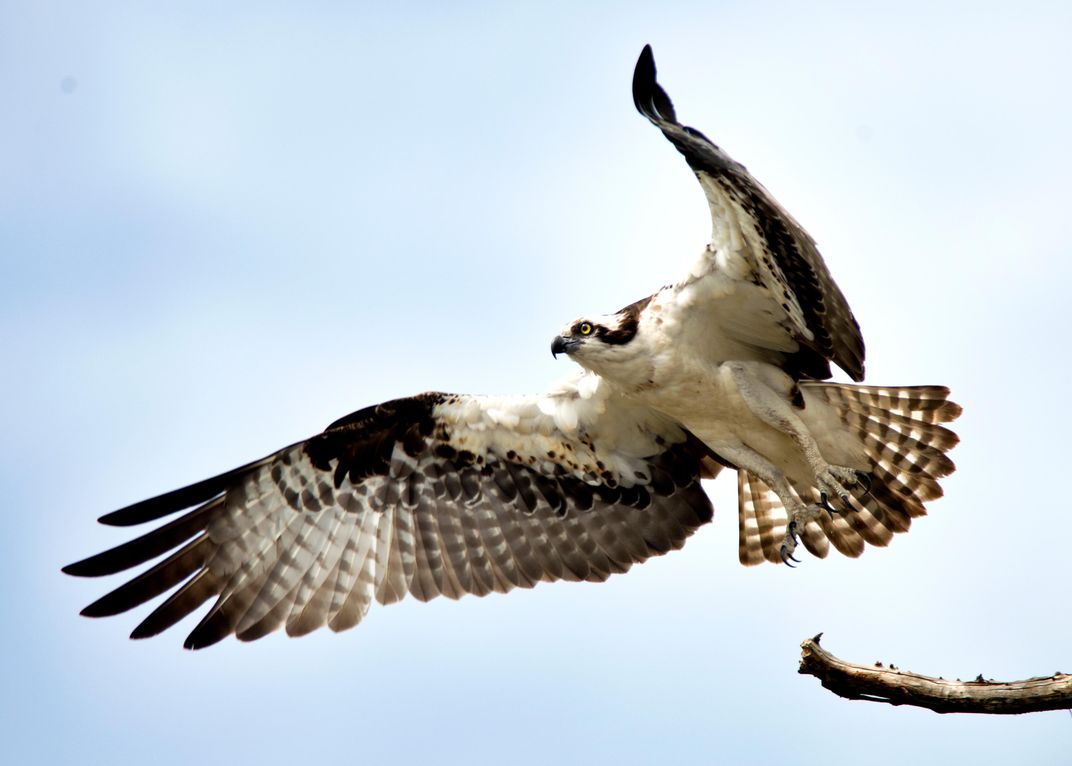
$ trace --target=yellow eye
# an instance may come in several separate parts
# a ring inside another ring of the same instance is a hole
[[[593,327],[589,322],[584,322],[579,325],[578,330],[579,335],[587,336],[593,332]]]

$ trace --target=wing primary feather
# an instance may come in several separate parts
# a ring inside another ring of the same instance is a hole
[[[101,516],[98,521],[103,524],[111,526],[132,526],[155,520],[198,504],[206,502],[229,489],[240,479],[258,467],[274,459],[278,453],[199,482],[158,496],[141,501]]]
[[[248,606],[249,595],[243,598],[243,594],[233,594],[228,599],[217,604],[188,635],[184,642],[184,648],[193,650],[205,648],[217,643],[235,631],[238,621]]]
[[[638,59],[634,72],[632,90],[634,103],[639,112],[655,123],[667,121],[676,123],[676,114],[671,100],[663,88],[656,81],[656,68],[651,45],[645,45]]]
[[[208,600],[221,592],[221,583],[208,569],[199,572],[140,623],[129,636],[133,639],[140,639],[154,636],[169,628],[191,613]]]
[[[89,605],[81,611],[82,616],[93,617],[112,616],[129,610],[165,592],[204,566],[214,551],[214,547],[207,534],[203,534],[167,559]]]
[[[141,564],[174,548],[192,537],[205,528],[209,516],[222,505],[223,497],[133,540],[78,562],[63,567],[62,572],[71,575],[85,577],[94,577],[113,574]]]

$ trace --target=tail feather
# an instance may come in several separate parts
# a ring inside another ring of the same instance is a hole
[[[822,389],[826,400],[840,409],[853,410],[866,414],[886,418],[890,415],[900,415],[922,424],[951,422],[961,415],[962,407],[948,400],[949,389],[942,386],[926,386],[892,387],[852,385],[812,382],[803,382],[800,387],[811,390]]]
[[[948,400],[949,389],[937,386],[885,387],[806,382],[799,384],[806,398],[816,398],[831,406],[841,419],[846,438],[857,438],[869,463],[870,486],[860,483],[851,486],[850,511],[835,515],[825,515],[805,526],[800,539],[806,549],[814,555],[824,559],[831,545],[845,556],[858,557],[867,545],[886,546],[895,534],[908,531],[912,518],[926,514],[924,503],[943,496],[939,480],[956,470],[953,461],[945,454],[959,442],[955,433],[941,425],[959,417],[962,407]],[[762,480],[744,471],[739,471],[739,558],[744,565],[754,565],[763,561],[780,562],[780,550],[787,522],[787,513],[778,498]],[[821,501],[817,488],[793,484],[792,489],[799,499],[810,505]]]

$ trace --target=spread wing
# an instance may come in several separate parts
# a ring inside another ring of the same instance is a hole
[[[845,299],[829,273],[811,237],[743,167],[701,133],[678,122],[671,100],[656,80],[656,69],[650,45],[643,48],[634,72],[633,95],[636,108],[663,132],[686,160],[704,190],[712,215],[712,241],[687,280],[677,288],[692,290],[682,302],[699,312],[708,311],[703,320],[717,322],[728,339],[781,354],[786,366],[803,375],[816,378],[830,377],[829,362],[834,362],[857,381],[864,377],[864,348],[860,330]]]
[[[356,626],[374,600],[387,605],[410,594],[420,600],[499,592],[555,580],[600,581],[650,557],[681,546],[693,531],[712,518],[712,508],[698,481],[708,452],[694,437],[657,414],[613,397],[594,375],[576,383],[539,397],[473,397],[431,393],[370,407],[339,420],[318,436],[216,477],[102,516],[101,523],[124,526],[146,523],[182,511],[186,513],[129,542],[64,568],[69,575],[98,576],[128,570],[167,553],[165,558],[83,610],[83,615],[100,616],[122,613],[171,590],[170,596],[135,628],[132,638],[155,636],[212,599],[216,601],[185,641],[186,648],[202,648],[232,634],[249,641],[283,626],[296,636],[326,625],[337,631]]]

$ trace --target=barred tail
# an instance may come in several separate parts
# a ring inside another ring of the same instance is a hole
[[[938,480],[952,473],[956,468],[946,453],[958,443],[957,435],[940,424],[956,420],[962,408],[948,399],[949,389],[935,386],[885,387],[802,382],[800,386],[806,404],[829,405],[845,427],[844,438],[858,440],[868,461],[870,486],[865,482],[850,486],[852,512],[832,516],[825,514],[805,527],[800,537],[807,550],[821,558],[826,556],[831,544],[845,556],[859,557],[866,544],[885,546],[896,533],[908,531],[912,518],[926,514],[924,503],[943,496]],[[747,566],[767,561],[780,563],[779,551],[787,521],[786,512],[777,496],[763,481],[744,471],[738,471],[740,561]],[[806,504],[820,501],[817,489],[794,483],[791,489]]]

